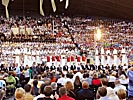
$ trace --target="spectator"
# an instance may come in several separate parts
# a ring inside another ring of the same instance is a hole
[[[47,81],[51,82],[50,78],[47,77],[47,73],[45,71],[42,75],[42,79],[41,80],[45,82]]]
[[[117,94],[119,98],[119,100],[126,100],[127,94],[126,96],[126,91],[123,89],[119,89],[117,93]],[[129,99],[127,100],[131,100],[133,99]]]
[[[127,80],[124,74],[121,75],[119,80],[121,84],[126,85],[130,82],[129,81],[128,78]]]
[[[89,89],[89,85],[88,82],[84,81],[83,83],[82,81],[82,89],[78,91],[77,96],[77,100],[94,100],[94,96],[93,92]]]
[[[67,95],[70,97],[74,98],[76,100],[76,94],[75,93],[73,84],[69,81],[67,81],[64,86],[65,87],[67,91]]]
[[[15,99],[18,100],[25,100],[25,92],[23,88],[17,88],[15,92]]]
[[[36,81],[35,79],[33,82],[33,87],[31,93],[31,94],[35,96],[39,95],[39,88],[37,87],[38,83],[37,79]]]
[[[0,89],[4,89],[6,87],[6,83],[2,76],[0,76]]]
[[[82,84],[80,79],[79,76],[76,76],[75,78],[74,85],[74,89],[77,93],[82,87]]]
[[[95,73],[92,80],[92,85],[95,86],[100,86],[101,84],[101,82],[99,78],[98,80],[98,75],[99,74]]]
[[[25,78],[25,84],[27,84],[29,82],[30,78],[30,74],[28,65],[26,65],[24,74]]]
[[[44,100],[55,100],[51,98],[52,94],[53,94],[53,90],[51,86],[46,86],[44,89],[44,96],[45,94]],[[36,100],[40,100],[42,99],[38,99]]]
[[[111,100],[105,95],[107,95],[107,91],[105,87],[99,87],[98,89],[98,93],[100,97],[100,99],[98,100]]]
[[[8,89],[14,89],[16,84],[16,80],[15,79],[12,75],[13,72],[9,72],[9,74],[7,78],[6,79],[7,86],[5,87]]]
[[[20,78],[20,66],[19,68],[18,63],[15,64],[16,70],[15,71],[18,78]]]
[[[65,80],[65,75],[63,74],[59,75],[61,76],[57,81],[57,85],[63,86],[64,84],[65,86],[66,78]]]
[[[40,91],[39,89],[40,93],[39,91],[40,94],[38,96],[34,97],[34,100],[37,100],[39,98],[44,98],[45,97],[44,92],[45,84],[41,84]]]
[[[101,82],[102,87],[105,87],[107,91],[107,95],[106,96],[111,99],[114,98],[114,100],[118,100],[118,98],[115,93],[114,89],[113,89],[110,87],[108,87],[108,82],[107,78],[103,78],[102,77]],[[96,96],[97,99],[101,97],[98,95],[98,90]]]
[[[126,92],[126,87],[123,85],[121,85],[119,80],[116,80],[115,82],[115,86],[114,91],[117,93],[119,89],[124,89]]]
[[[27,84],[24,86],[25,93],[26,92],[25,96],[25,100],[33,100],[34,98],[31,94],[31,85]]]
[[[132,67],[128,69],[127,75],[129,79],[128,88],[128,100],[132,100],[133,98],[133,67]]]
[[[56,100],[76,100],[72,98],[67,95],[67,91],[66,88],[62,87],[60,88],[59,89],[59,94],[61,97]]]

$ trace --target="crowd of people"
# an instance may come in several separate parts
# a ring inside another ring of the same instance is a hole
[[[126,100],[127,97],[129,99],[127,100],[132,100],[133,95],[132,84],[133,76],[132,78],[133,72],[133,68],[130,64],[127,69],[123,69],[123,66],[119,66],[117,70],[114,66],[105,66],[105,68],[100,68],[102,67],[86,64],[84,67],[81,62],[81,64],[77,66],[73,63],[69,68],[67,64],[62,67],[60,66],[56,67],[53,62],[50,67],[45,64],[43,65],[34,63],[33,61],[33,64],[30,68],[27,64],[24,68],[24,66],[18,66],[18,64],[17,63],[11,66],[7,67],[4,63],[1,67],[0,74],[0,86],[2,91],[0,92],[4,98],[10,97],[10,96],[14,95],[16,100],[93,100],[97,99],[102,100]]]
[[[133,100],[133,45],[133,23],[129,21],[124,21],[113,19],[103,19],[89,18],[75,17],[53,16],[44,17],[40,18],[24,17],[11,17],[10,19],[6,19],[1,16],[0,19],[0,32],[4,38],[4,42],[2,36],[1,38],[0,47],[1,45],[0,74],[0,89],[1,87],[0,96],[0,100],[2,100],[13,95],[16,100],[93,100],[97,99],[102,100]],[[100,40],[97,40],[95,36],[96,29],[101,29],[102,36]],[[18,29],[18,33],[14,33],[13,28]],[[27,32],[26,28],[32,29],[33,31]]]

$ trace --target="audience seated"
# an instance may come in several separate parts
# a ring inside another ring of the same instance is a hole
[[[34,97],[32,96],[31,91],[31,87],[32,89],[31,85],[27,84],[24,86],[25,94],[26,92],[25,96],[25,100],[33,100]]]
[[[72,98],[67,95],[67,91],[65,87],[61,87],[60,89],[59,87],[59,94],[61,97],[56,100],[76,100]]]
[[[17,88],[15,91],[15,99],[18,100],[25,100],[25,92],[23,88]]]
[[[121,85],[119,80],[115,80],[115,86],[114,91],[117,93],[119,89],[124,89],[126,92],[126,87],[123,85]]]
[[[117,94],[119,98],[119,100],[126,100],[127,94],[125,90],[123,89],[119,89],[117,93]],[[127,100],[131,100],[133,99],[129,99]]]
[[[64,86],[65,87],[67,91],[67,95],[70,97],[74,98],[76,100],[77,97],[75,91],[74,92],[74,87],[72,83],[69,81],[67,81]]]
[[[77,93],[77,100],[94,100],[94,96],[93,92],[89,89],[89,85],[88,82],[84,81],[83,83],[82,81],[82,89],[80,89]]]
[[[100,99],[98,100],[111,100],[106,96],[107,94],[107,89],[104,87],[99,87],[98,89],[98,93],[100,97]]]

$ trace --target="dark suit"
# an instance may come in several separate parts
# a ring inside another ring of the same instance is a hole
[[[50,69],[51,71],[56,69],[56,67],[54,66],[50,66]]]
[[[86,69],[84,65],[81,64],[82,71],[83,70],[85,70]]]
[[[75,70],[76,68],[76,66],[75,65],[71,65],[70,70]]]
[[[63,71],[68,71],[68,66],[66,65],[63,66]]]
[[[88,89],[82,89],[78,91],[77,96],[77,100],[94,100],[94,95],[92,91]]]

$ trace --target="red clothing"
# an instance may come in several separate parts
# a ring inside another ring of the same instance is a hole
[[[67,62],[70,62],[70,56],[67,57]]]
[[[80,56],[77,57],[77,62],[80,62]]]
[[[51,79],[51,82],[56,82],[57,79],[54,77]]]
[[[55,56],[52,56],[52,61],[55,61]]]
[[[60,62],[60,56],[58,56],[56,57],[58,62]]]
[[[47,62],[50,62],[50,56],[47,56]]]
[[[82,56],[82,61],[85,61],[86,60],[86,56]]]
[[[92,79],[92,85],[99,86],[101,83],[100,79]]]
[[[74,61],[74,56],[71,56],[71,61]]]
[[[64,95],[62,96],[58,99],[56,100],[76,100],[66,95]]]

